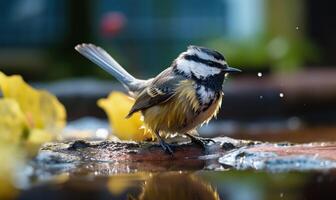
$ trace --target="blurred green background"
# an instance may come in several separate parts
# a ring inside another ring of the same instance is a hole
[[[204,1],[200,0],[181,1],[177,0],[165,1],[145,0],[141,1],[131,0],[84,0],[80,1],[68,0],[14,0],[10,1],[0,1],[0,69],[8,74],[18,73],[23,75],[27,80],[37,81],[45,81],[62,79],[71,77],[92,76],[109,79],[113,78],[75,52],[73,48],[77,43],[88,42],[97,44],[105,48],[132,73],[139,77],[146,77],[153,76],[170,65],[171,61],[190,44],[207,46],[223,52],[230,65],[238,66],[248,73],[260,71],[271,72],[291,72],[310,67],[332,66],[336,65],[336,58],[334,54],[336,47],[335,29],[336,17],[333,10],[332,2],[305,0],[223,0]]]
[[[254,123],[284,122],[284,126],[290,129],[308,125],[330,125],[335,127],[336,119],[336,78],[336,36],[336,17],[333,2],[306,0],[214,0],[210,1],[196,0],[181,1],[177,0],[164,1],[146,0],[139,1],[135,0],[15,0],[11,1],[0,1],[0,70],[9,75],[20,74],[36,87],[46,89],[58,96],[67,109],[68,120],[74,120],[84,116],[107,117],[96,105],[98,99],[106,96],[110,91],[123,89],[114,78],[75,51],[74,46],[81,43],[93,43],[104,48],[132,74],[139,78],[151,78],[170,65],[173,60],[191,44],[213,48],[223,53],[230,65],[242,69],[244,73],[236,74],[224,85],[225,97],[218,120],[243,122]],[[268,128],[272,131],[278,127],[272,125]]]

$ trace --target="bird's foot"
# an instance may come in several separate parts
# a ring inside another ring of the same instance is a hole
[[[159,142],[160,145],[165,152],[171,155],[173,155],[173,150],[172,152],[171,146],[162,139],[160,139]]]
[[[213,143],[214,143],[216,142],[212,139],[208,138],[204,138],[196,136],[190,135],[191,134],[186,134],[186,136],[188,136],[191,140],[191,142],[196,144],[197,145],[198,145],[204,149],[206,149],[207,145],[212,142]]]

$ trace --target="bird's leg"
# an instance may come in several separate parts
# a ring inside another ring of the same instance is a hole
[[[208,138],[204,138],[197,136],[192,135],[189,133],[185,133],[185,135],[191,139],[191,142],[196,144],[200,146],[204,149],[206,148],[207,144],[211,142],[215,143],[216,142],[212,139]]]
[[[173,155],[173,152],[169,144],[164,141],[160,135],[158,131],[155,132],[155,133],[160,145],[165,152],[171,155]]]

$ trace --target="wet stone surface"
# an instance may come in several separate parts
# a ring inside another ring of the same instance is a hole
[[[33,163],[34,168],[50,174],[56,174],[66,172],[77,174],[112,175],[110,174],[127,173],[141,171],[160,172],[170,170],[210,170],[221,171],[229,168],[241,170],[252,169],[276,172],[290,171],[325,170],[336,168],[336,156],[334,152],[336,149],[336,143],[289,144],[285,143],[276,144],[253,141],[237,140],[226,137],[214,138],[215,143],[210,143],[205,150],[194,144],[184,141],[173,144],[174,156],[165,153],[158,144],[151,142],[144,142],[140,143],[130,142],[123,142],[115,140],[101,141],[88,141],[80,140],[69,142],[46,143],[40,150]]]

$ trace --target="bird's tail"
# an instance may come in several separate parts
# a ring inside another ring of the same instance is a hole
[[[78,52],[106,71],[112,75],[118,80],[131,92],[137,92],[142,89],[145,85],[147,81],[143,80],[137,79],[130,74],[114,59],[105,50],[100,47],[96,46],[92,44],[80,44],[75,47],[75,48]]]

